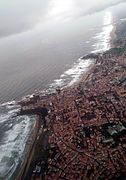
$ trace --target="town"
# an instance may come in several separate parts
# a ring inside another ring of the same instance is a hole
[[[81,77],[80,81],[72,86],[62,90],[57,89],[55,94],[44,97],[35,96],[32,98],[21,102],[22,106],[21,113],[28,113],[29,111],[34,112],[33,108],[38,112],[39,120],[39,127],[36,142],[35,151],[27,171],[23,174],[23,178],[35,180],[43,179],[48,180],[71,180],[86,180],[91,179],[95,180],[110,179],[124,179],[126,176],[126,101],[126,53],[124,52],[115,55],[111,49],[110,51],[96,55],[90,55],[90,58],[95,62],[93,67],[88,74]]]

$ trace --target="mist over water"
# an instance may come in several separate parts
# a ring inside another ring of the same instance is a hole
[[[6,102],[10,100],[19,99],[23,96],[34,92],[36,90],[34,89],[41,90],[44,88],[54,80],[58,78],[65,71],[70,68],[73,63],[81,56],[93,50],[92,43],[98,40],[91,38],[101,31],[101,27],[104,15],[102,12],[102,16],[92,16],[85,18],[75,19],[71,21],[62,23],[55,23],[48,27],[48,26],[44,29],[40,26],[33,30],[20,34],[13,36],[8,37],[0,40],[0,102]],[[91,22],[93,17],[93,23]]]
[[[37,6],[33,7],[32,0],[31,7],[33,9],[23,15],[18,14],[19,20],[21,26],[20,27],[14,18],[14,25],[13,23],[14,31],[11,27],[4,31],[0,31],[0,104],[1,102],[0,109],[0,177],[10,177],[15,171],[18,165],[20,165],[23,156],[26,143],[28,140],[36,117],[28,116],[17,117],[16,114],[20,109],[20,108],[15,101],[8,103],[2,103],[12,100],[19,100],[25,95],[34,93],[36,89],[40,91],[46,90],[46,92],[50,92],[58,86],[65,87],[63,86],[71,85],[77,81],[82,73],[86,73],[94,62],[90,59],[84,60],[81,57],[91,52],[102,52],[110,48],[110,42],[111,38],[110,34],[113,28],[113,25],[119,17],[124,18],[123,8],[125,13],[126,3],[120,4],[116,6],[106,9],[102,7],[103,11],[100,10],[96,13],[97,6],[90,15],[88,11],[82,12],[82,4],[84,5],[81,0],[75,1],[69,1],[69,7],[65,0],[61,2],[65,3],[59,3],[55,0],[45,2],[43,9],[39,7],[37,17],[36,12]],[[3,27],[9,27],[9,25],[4,22]],[[23,18],[23,17],[27,17],[28,24]],[[39,1],[40,4],[46,1]],[[79,7],[77,2],[81,2]],[[104,7],[109,6],[106,3]],[[79,11],[74,12],[76,8]],[[25,1],[26,5],[29,1]],[[121,2],[116,0],[115,2]],[[90,10],[90,6],[87,8]],[[7,11],[11,11],[11,9]]]
[[[46,1],[39,2],[33,9],[34,4],[32,0],[29,7],[24,7],[28,10],[24,12],[23,5],[28,5],[29,0],[27,0],[24,4],[24,0],[18,5],[16,0],[15,1],[11,4],[6,2],[3,6],[7,12],[8,17],[11,12],[13,17],[18,9],[20,4],[20,10],[18,14],[19,20],[13,19],[14,24],[3,22],[3,27],[0,28],[0,32],[1,36],[0,41],[0,102],[6,102],[12,100],[19,100],[23,96],[33,93],[36,89],[41,90],[46,89],[51,82],[52,84],[55,79],[59,79],[60,75],[66,71],[82,56],[96,49],[99,49],[99,47],[93,47],[93,45],[97,46],[97,36],[102,39],[105,34],[99,34],[105,27],[103,23],[106,12],[111,12],[110,8],[103,11],[98,10],[98,12],[93,14],[93,9],[90,15],[87,10],[91,8],[90,2],[85,9],[83,6],[84,4],[82,0],[76,1],[61,1],[54,0],[41,4]],[[6,33],[2,36],[2,32],[1,28],[4,28],[8,30],[7,36]],[[23,26],[23,25],[19,28],[18,24],[21,21],[29,27]],[[110,4],[108,0],[101,5],[107,6]],[[17,8],[16,12],[12,12],[14,3]],[[118,6],[124,7],[125,2],[121,5],[119,4]],[[99,4],[93,2],[92,7],[95,3],[95,6]],[[1,11],[5,15],[4,9],[3,11]],[[117,0],[116,3],[121,2]],[[13,34],[11,28],[13,27]],[[27,18],[27,23],[25,22]],[[18,27],[20,30],[16,29]],[[116,9],[116,6],[113,7]],[[82,10],[84,11],[82,14]]]
[[[48,29],[48,33],[45,29],[41,34],[41,27],[39,27],[35,30],[31,32],[27,32],[15,36],[11,36],[0,41],[0,55],[1,59],[0,64],[0,101],[2,102],[11,100],[15,99],[19,99],[23,96],[34,92],[35,89],[42,90],[46,85],[50,83],[55,79],[56,79],[74,63],[79,57],[88,52],[92,49],[89,43],[84,43],[87,41],[98,31],[97,28],[93,30],[91,24],[83,26],[85,20],[81,19],[79,21],[77,20],[71,22],[71,27],[67,21],[63,24],[54,24]],[[58,28],[62,26],[61,30]],[[98,20],[102,22],[102,19]],[[62,27],[64,30],[63,32]]]

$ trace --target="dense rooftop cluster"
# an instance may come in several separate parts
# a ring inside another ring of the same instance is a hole
[[[125,53],[117,57],[111,53],[108,52],[103,54],[99,54],[95,60],[95,65],[87,76],[82,77],[79,83],[52,96],[45,100],[38,100],[35,106],[42,106],[44,103],[49,110],[44,129],[44,131],[50,132],[48,140],[49,144],[48,151],[48,159],[46,163],[42,161],[36,162],[34,171],[32,172],[31,179],[39,179],[44,175],[45,180],[70,180],[107,179],[115,179],[126,177],[126,105],[126,57]]]

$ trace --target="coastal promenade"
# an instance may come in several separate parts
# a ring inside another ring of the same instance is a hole
[[[81,77],[80,81],[74,85],[63,90],[58,89],[55,94],[44,97],[35,96],[31,99],[27,99],[27,101],[22,102],[22,108],[21,113],[29,113],[39,111],[39,113],[44,112],[43,108],[48,110],[42,122],[43,126],[39,126],[40,130],[39,135],[33,156],[30,164],[24,176],[22,176],[22,180],[26,179],[29,180],[38,180],[42,179],[49,180],[92,180],[125,179],[126,177],[126,52],[115,54],[113,53],[113,49],[109,51],[95,56],[89,55],[95,59],[95,64],[87,75],[88,76]]]
[[[38,135],[40,127],[40,117],[38,116],[37,115],[36,120],[34,124],[31,136],[32,136],[31,139],[32,139],[32,143],[30,143],[31,145],[29,149],[29,152],[25,158],[19,173],[18,172],[18,176],[16,178],[17,180],[22,179],[22,176],[23,178],[26,174],[26,172],[27,172],[33,157],[36,145]]]

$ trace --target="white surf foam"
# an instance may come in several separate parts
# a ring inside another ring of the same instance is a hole
[[[62,88],[63,87],[69,86],[73,84],[74,83],[79,80],[80,75],[87,71],[90,66],[93,62],[92,60],[88,59],[83,60],[82,58],[79,58],[69,69],[62,74],[61,75],[59,79],[53,80],[55,81],[51,84],[50,84],[48,89],[47,92],[51,92],[54,91],[57,86]],[[97,33],[95,37],[93,37],[97,42],[91,46],[95,47],[94,48],[94,50],[90,53],[94,53],[103,52],[109,49],[110,49],[110,41],[111,37],[110,35],[112,31],[113,27],[112,23],[113,23],[112,13],[110,12],[106,12],[104,17],[103,24],[102,32],[98,34]],[[87,43],[91,42],[89,41],[85,42]]]
[[[29,132],[31,128],[32,122],[30,118],[31,117],[25,116],[12,118],[12,116],[16,114],[20,108],[15,101],[11,101],[3,104],[0,104],[0,108],[4,108],[5,107],[7,113],[4,113],[0,114],[0,123],[2,124],[11,119],[10,123],[8,124],[9,130],[5,131],[4,134],[4,142],[0,147],[0,177],[1,177],[10,171],[14,170],[20,159],[24,150],[26,142],[27,141]],[[62,74],[61,75],[59,79],[55,79],[53,83],[49,85],[48,91],[50,91],[55,90],[56,86],[64,87],[68,85],[69,86],[78,81],[80,76],[89,69],[90,65],[94,62],[90,59],[85,59],[79,58],[71,67]],[[94,48],[93,53],[105,51],[109,49],[110,47],[110,34],[113,28],[112,21],[112,16],[111,12],[107,12],[105,15],[104,20],[102,31],[99,35],[98,33],[94,38],[98,41],[93,46]],[[85,42],[89,44],[89,41]]]
[[[110,49],[111,48],[110,43],[111,37],[111,33],[113,29],[113,23],[112,25],[113,21],[112,14],[111,12],[106,12],[104,18],[103,26],[102,31],[101,33],[96,35],[94,38],[95,39],[98,41],[92,46],[94,46],[94,50],[91,52],[94,53],[103,52]]]
[[[59,79],[54,80],[54,82],[53,83],[49,85],[48,92],[53,91],[54,91],[56,87],[58,87],[62,88],[68,86],[70,86],[79,80],[79,78],[83,73],[87,71],[89,67],[93,62],[91,59],[85,59],[79,58],[71,67],[62,74],[61,74]]]
[[[15,166],[17,166],[18,162],[22,160],[20,159],[25,148],[25,145],[27,141],[28,137],[29,131],[31,128],[31,120],[28,116],[24,116],[22,117],[16,117],[18,118],[17,121],[18,121],[16,125],[11,126],[10,130],[6,131],[4,135],[4,142],[0,147],[0,177],[7,175],[6,173],[8,173],[8,169],[9,170],[13,171],[12,166],[15,170]]]
[[[76,64],[73,64],[75,65],[71,68],[72,69],[67,71],[66,70],[65,75],[68,75],[72,77],[73,78],[69,84],[67,85],[70,86],[79,80],[80,75],[81,75],[88,70],[90,65],[93,63],[92,60],[88,59],[85,60],[80,58],[80,60],[79,58]]]
[[[6,122],[9,118],[10,116],[7,114],[0,114],[0,124]]]
[[[34,117],[22,116],[16,116],[16,113],[19,111],[20,107],[20,106],[13,103],[13,106],[12,103],[9,102],[7,103],[2,104],[1,108],[3,112],[1,113],[0,114],[0,124],[4,129],[3,131],[1,128],[0,155],[0,178],[5,178],[9,173],[9,175],[14,172],[18,164],[21,160],[22,155],[24,151],[26,143],[28,139],[30,131],[34,121]]]
[[[12,102],[8,102],[3,104],[1,104],[0,109],[0,124],[7,121],[13,116],[17,114],[17,111],[18,113],[21,107],[20,106],[16,104],[16,101],[15,104],[13,100],[13,104],[12,106]]]
[[[0,107],[5,106],[10,106],[13,105],[11,106],[17,105],[17,102],[15,101],[10,101],[8,102],[7,102],[0,104]]]

